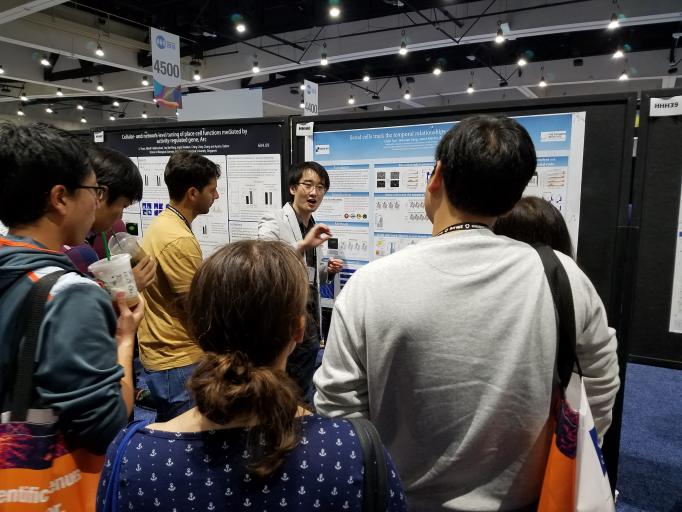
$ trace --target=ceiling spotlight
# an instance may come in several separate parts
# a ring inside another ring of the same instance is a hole
[[[304,83],[301,83],[299,87],[300,90],[304,91],[306,87]]]
[[[518,59],[517,64],[520,67],[524,67],[527,63],[527,61],[523,56]]]
[[[47,56],[44,53],[40,61],[40,64],[46,67],[50,67],[51,65],[51,64]]]
[[[142,115],[141,113],[142,118],[146,119],[148,117],[146,111],[143,110]]]
[[[83,105],[79,104],[78,104],[76,108],[81,111],[85,110],[84,109]]]
[[[302,96],[300,102],[299,107],[301,108],[305,108],[305,104],[304,99]]]
[[[141,81],[141,85],[146,87],[147,86],[149,85],[149,82],[146,76],[143,76]]]
[[[175,114],[177,118],[178,116],[179,118],[179,110],[176,110]]]
[[[408,52],[407,46],[405,41],[402,41],[400,45],[399,51],[398,53],[403,56],[405,56]]]
[[[438,66],[436,66],[433,70],[433,74],[437,76],[438,76],[442,73],[442,69]]]
[[[332,6],[329,10],[329,15],[334,18],[336,18],[340,15],[341,11],[339,7],[337,6]]]
[[[610,21],[607,27],[609,30],[613,30],[619,28],[620,24],[618,17],[616,13],[613,13],[610,19]]]
[[[19,96],[20,100],[24,102],[28,101],[28,97],[26,95],[24,90],[22,89]]]
[[[403,97],[405,100],[409,100],[411,97],[411,95],[409,89],[406,89],[404,93]]]
[[[85,117],[82,117],[80,120],[81,123],[87,123],[87,121]]]
[[[623,71],[619,77],[619,80],[622,81],[628,80],[629,78],[628,74],[626,70],[623,70]]]
[[[240,33],[244,33],[246,31],[246,27],[244,23],[242,22],[238,22],[235,26],[236,31]]]
[[[25,116],[25,114],[21,108],[17,110],[17,115],[21,117]]]
[[[61,88],[58,88],[56,92],[56,94],[58,97],[62,97],[63,96],[63,92],[62,92]]]
[[[111,121],[115,121],[116,118],[114,118],[116,117],[112,114],[109,115],[109,120]]]
[[[469,83],[467,90],[467,93],[472,94],[475,90],[473,86],[473,83]]]
[[[370,78],[369,74],[365,73],[363,77],[363,81],[365,82],[369,82],[370,80]]]
[[[97,91],[102,92],[104,91],[104,87],[102,82],[100,81],[99,81],[96,87]]]
[[[321,55],[320,63],[323,67],[324,66],[328,65],[328,60],[326,52],[323,52]]]
[[[100,57],[104,57],[104,52],[100,43],[98,43],[95,52],[96,56]]]
[[[155,98],[153,98],[153,103],[156,104],[157,103],[157,99]]]
[[[4,69],[2,65],[0,65],[0,75],[3,74],[4,74]]]
[[[500,44],[504,42],[505,40],[504,34],[500,22],[498,22],[498,30],[497,28],[495,39],[494,38],[495,43]]]
[[[260,71],[259,65],[257,60],[254,60],[252,68],[252,72],[255,74],[259,73]]]
[[[538,84],[539,87],[543,88],[547,86],[547,82],[545,80],[544,76],[541,76],[541,78]]]
[[[112,106],[118,108],[120,105],[120,103],[116,100],[114,100],[112,104]]]
[[[348,104],[353,105],[355,103],[355,99],[353,95],[351,94],[348,99]]]
[[[612,57],[614,59],[620,59],[624,57],[624,53],[621,48],[618,48],[614,53]]]
[[[201,80],[201,76],[199,71],[197,68],[194,72],[193,76],[193,80],[196,81],[197,81]],[[256,70],[255,72],[257,72]]]
[[[45,108],[45,112],[49,114],[50,114],[54,112],[52,108],[49,106]]]

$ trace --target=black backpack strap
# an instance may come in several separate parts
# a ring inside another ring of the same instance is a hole
[[[363,483],[363,512],[385,512],[388,507],[388,497],[389,491],[386,461],[384,450],[379,434],[373,424],[365,418],[348,418],[358,437],[363,453],[364,478]]]
[[[576,334],[575,313],[571,287],[567,273],[553,249],[543,244],[533,244],[534,248],[540,256],[552,294],[557,313],[557,332],[558,336],[557,357],[557,371],[561,385],[565,389],[569,383],[575,364],[579,375],[583,376],[576,353]]]
[[[33,384],[35,357],[40,329],[45,313],[45,305],[50,291],[59,278],[69,271],[61,270],[49,274],[41,278],[33,284],[22,304],[20,315],[26,320],[25,329],[19,348],[17,367],[11,402],[11,409],[10,421],[26,421],[28,411],[32,402],[34,389]]]

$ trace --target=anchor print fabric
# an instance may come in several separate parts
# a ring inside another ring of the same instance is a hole
[[[122,461],[119,484],[119,506],[121,511],[161,511],[175,512],[240,510],[247,511],[361,511],[363,496],[363,455],[357,436],[349,422],[312,415],[301,418],[301,439],[299,445],[288,455],[280,469],[267,479],[260,479],[246,470],[251,455],[246,445],[247,428],[228,429],[195,433],[173,433],[143,429],[133,436]],[[405,511],[407,507],[400,481],[391,459],[387,456],[387,469],[389,477],[389,511]],[[118,444],[124,434],[124,429],[109,447],[97,499],[97,509],[102,510],[105,490]]]

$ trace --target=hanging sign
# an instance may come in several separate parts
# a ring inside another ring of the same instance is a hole
[[[180,55],[180,47],[179,36],[154,28],[150,28],[150,40],[152,48],[152,57],[154,100],[170,108],[182,109],[181,80]]]
[[[682,115],[682,96],[675,96],[677,97],[665,98],[651,98],[650,107],[650,117],[677,116]]]
[[[307,116],[314,115],[318,115],[318,84],[304,79],[305,90],[304,91],[304,106],[305,104],[304,115]]]

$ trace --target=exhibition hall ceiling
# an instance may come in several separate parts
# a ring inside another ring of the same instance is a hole
[[[653,83],[660,87],[674,86],[682,53],[682,6],[675,0],[644,2],[637,0],[487,0],[472,1],[386,0],[304,0],[182,1],[84,0],[73,2],[55,0],[9,1],[0,4],[0,113],[9,113],[22,105],[20,95],[26,95],[25,112],[46,104],[58,111],[81,103],[108,117],[138,118],[149,110],[150,117],[174,118],[175,112],[154,108],[151,93],[149,26],[180,35],[184,93],[261,87],[267,114],[293,114],[299,112],[299,84],[305,79],[320,83],[320,112],[341,112],[353,109],[404,108],[470,102],[472,89],[478,101],[537,97],[583,93],[588,82],[595,92],[638,90]],[[350,106],[346,100],[352,95],[359,100]],[[616,19],[618,27],[607,28]],[[39,64],[45,57],[50,66]]]

